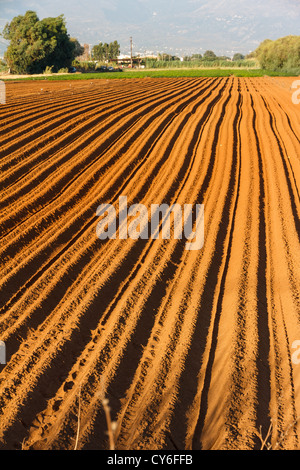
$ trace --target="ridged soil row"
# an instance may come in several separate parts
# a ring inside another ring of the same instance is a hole
[[[222,129],[232,125],[231,118],[223,121],[224,115],[234,116],[235,104],[229,92],[220,112],[214,114],[214,118],[210,123],[214,131],[209,139],[204,134],[196,153],[202,154],[203,147],[214,163],[210,180],[206,189],[205,175],[199,170],[200,179],[195,173],[197,183],[193,190],[193,197],[194,203],[200,199],[205,205],[205,249],[203,253],[184,251],[172,282],[168,287],[167,295],[160,306],[152,333],[144,352],[134,381],[128,391],[124,402],[128,401],[123,407],[120,414],[121,424],[118,437],[118,445],[122,448],[155,448],[163,446],[169,433],[166,432],[171,423],[172,444],[181,449],[184,444],[180,440],[180,432],[174,432],[173,413],[177,403],[189,391],[181,389],[186,387],[186,383],[182,383],[181,378],[189,352],[197,321],[197,317],[206,277],[209,270],[211,251],[209,240],[215,239],[217,228],[214,224],[209,211],[213,207],[214,214],[222,211],[225,195],[228,190],[228,177],[231,160],[222,158],[224,154],[232,151],[232,142],[225,137]],[[213,193],[213,188],[218,188],[219,195],[217,204]],[[181,422],[182,429],[185,423]]]
[[[164,257],[160,262],[163,252],[152,243],[151,252],[144,254],[138,270],[133,272],[125,292],[120,291],[121,296],[115,296],[108,311],[109,315],[102,328],[97,331],[94,338],[89,347],[87,347],[76,365],[70,373],[69,380],[75,373],[79,383],[82,383],[82,397],[87,393],[86,408],[82,405],[82,420],[81,427],[83,435],[91,432],[90,428],[93,420],[93,415],[101,410],[101,404],[99,394],[99,382],[101,377],[103,381],[103,386],[106,387],[121,358],[124,353],[124,348],[134,330],[138,327],[137,320],[144,322],[148,312],[143,307],[148,295],[156,293],[153,289],[157,283],[157,276],[161,279],[162,274],[168,281],[168,271],[179,264],[178,253],[182,252],[182,243],[174,247],[176,258],[167,266],[165,257],[170,258],[173,243],[168,243],[170,245]],[[74,420],[69,424],[72,409],[76,404],[78,389],[76,385],[68,393],[63,386],[46,412],[41,414],[46,417],[46,422],[51,421],[50,417],[56,402],[61,402],[63,396],[63,402],[70,402],[70,408],[67,414],[64,406],[57,416],[56,425],[51,426],[46,444],[42,442],[37,446],[52,446],[51,441],[58,438],[57,434],[61,419],[66,421],[60,435],[66,434],[64,430],[72,424],[73,430],[76,424]],[[33,431],[32,437],[40,439],[42,430]],[[195,187],[195,181],[193,176],[187,185],[190,189]],[[136,355],[130,343],[127,347],[132,355],[132,361]],[[216,109],[220,109],[221,104],[215,107],[212,119],[217,117]],[[150,304],[159,301],[154,294]],[[91,347],[95,349],[96,357],[89,352]],[[202,179],[205,179],[206,172],[202,171]],[[197,157],[202,157],[202,153],[197,152]],[[161,269],[167,270],[165,274],[161,273]],[[211,124],[204,129],[212,129]],[[85,367],[79,368],[80,364],[84,363]],[[116,379],[121,384],[121,377]],[[186,200],[185,191],[182,197]],[[210,165],[210,157],[206,164]],[[71,441],[67,446],[73,446]],[[213,132],[209,137],[213,139]],[[87,385],[83,387],[83,380]],[[226,98],[223,98],[223,106]],[[196,171],[197,164],[193,170]],[[120,375],[124,378],[124,373]],[[156,193],[161,194],[160,190]]]
[[[44,139],[42,149],[39,151],[36,147],[36,139],[32,144],[33,152],[25,162],[21,161],[16,167],[12,167],[7,173],[3,175],[2,183],[6,185],[6,189],[8,197],[15,198],[32,188],[33,182],[40,177],[46,178],[59,165],[77,155],[82,149],[86,149],[88,145],[95,145],[95,141],[105,144],[102,137],[104,134],[106,140],[110,139],[115,140],[120,138],[124,129],[127,130],[145,113],[160,107],[163,103],[166,107],[167,100],[179,96],[185,90],[180,87],[179,90],[172,88],[169,93],[163,92],[146,94],[138,100],[132,100],[130,108],[129,103],[110,108],[103,112],[102,108],[100,113],[95,112],[95,104],[92,105],[92,111],[85,116],[81,116],[78,126],[74,121],[70,120],[70,116],[65,116],[65,126],[54,128],[55,145],[52,140],[46,145],[46,136]],[[13,177],[15,186],[7,186],[11,178]],[[110,136],[106,131],[114,128]],[[7,200],[1,203],[5,207]],[[18,143],[22,152],[22,145]],[[101,146],[98,151],[101,155]]]
[[[57,197],[85,171],[92,171],[91,165],[96,166],[101,163],[103,172],[106,168],[109,161],[105,156],[108,150],[115,144],[114,162],[122,156],[121,152],[129,146],[133,139],[138,138],[137,129],[133,127],[137,120],[141,121],[142,129],[146,128],[152,122],[149,114],[142,118],[143,113],[152,111],[153,120],[168,108],[163,98],[157,110],[153,111],[157,104],[144,108],[128,120],[126,111],[124,120],[115,116],[113,121],[104,126],[96,126],[96,131],[90,132],[83,140],[80,132],[75,144],[65,146],[46,163],[38,166],[36,171],[32,172],[28,175],[28,180],[22,188],[22,184],[18,185],[18,192],[12,187],[10,196],[3,201],[2,221],[3,229],[7,226],[12,227],[30,217],[41,208],[44,200],[47,204]],[[21,199],[24,201],[21,207],[17,207],[15,213],[11,214],[11,210],[6,205],[23,194],[27,195]],[[180,106],[174,108],[174,113],[184,105],[184,101]],[[45,178],[49,177],[51,184],[45,184]],[[203,92],[197,90],[195,97]],[[194,98],[189,94],[188,101]],[[9,213],[6,221],[5,212]],[[63,178],[60,172],[64,170]],[[171,101],[169,107],[173,106]]]
[[[198,353],[198,386],[194,393],[194,399],[189,409],[181,410],[181,414],[187,410],[188,423],[186,441],[186,447],[193,449],[225,448],[227,440],[232,440],[231,447],[245,445],[253,429],[253,412],[255,400],[255,346],[252,342],[256,335],[255,314],[256,287],[254,278],[247,276],[247,269],[254,275],[257,262],[251,251],[250,234],[254,244],[258,236],[253,226],[258,219],[252,203],[258,199],[258,195],[253,186],[253,160],[246,158],[242,161],[243,152],[248,150],[247,144],[253,144],[244,134],[241,140],[241,133],[249,128],[249,112],[243,81],[234,89],[231,106],[234,106],[231,119],[227,118],[222,126],[219,142],[220,147],[227,141],[224,153],[219,149],[221,159],[228,159],[227,176],[229,180],[227,190],[224,194],[222,211],[217,219],[219,223],[217,235],[219,241],[206,237],[206,245],[220,246],[215,253],[211,252],[212,261],[199,303],[198,317],[191,350],[191,359],[196,363]],[[190,391],[182,380],[182,387],[186,389],[179,398]],[[189,381],[197,384],[197,374]],[[248,370],[252,377],[252,385],[247,374]],[[175,417],[173,434],[178,423]],[[204,337],[203,329],[207,329],[207,338]],[[190,368],[190,362],[185,364],[185,369]],[[210,318],[206,312],[212,310]],[[246,423],[243,429],[241,419]],[[252,262],[249,267],[250,253]],[[212,281],[216,284],[213,291]],[[239,191],[243,183],[243,192]]]
[[[3,124],[1,128],[1,135],[7,135],[9,131],[18,128],[19,134],[14,133],[15,138],[25,132],[28,123],[34,123],[35,121],[42,126],[47,120],[40,117],[48,117],[49,122],[49,114],[58,117],[62,116],[64,111],[68,113],[73,112],[73,117],[82,116],[82,111],[87,104],[93,105],[97,107],[101,104],[104,109],[108,109],[112,106],[125,101],[137,99],[140,95],[144,95],[149,91],[160,94],[164,89],[168,90],[168,80],[164,83],[140,86],[112,87],[104,89],[98,83],[94,86],[90,86],[87,91],[80,89],[76,97],[70,89],[65,91],[63,95],[55,94],[55,100],[50,101],[46,97],[45,101],[41,96],[34,96],[32,107],[27,110],[21,106],[17,106],[13,103],[6,105],[5,112],[1,109],[1,116]],[[15,109],[15,114],[9,119],[10,113],[10,109]],[[174,88],[182,87],[182,82],[179,81]],[[8,137],[3,141],[9,141]]]
[[[255,96],[259,111],[257,115],[257,120],[261,130],[260,139],[265,175],[265,208],[267,224],[267,274],[268,319],[270,335],[270,352],[269,356],[271,389],[270,404],[270,413],[273,420],[274,430],[272,436],[272,445],[283,446],[287,448],[297,448],[299,443],[299,380],[297,366],[291,362],[292,344],[299,336],[299,317],[300,309],[298,284],[300,268],[299,259],[299,202],[296,188],[300,175],[294,167],[290,173],[290,166],[289,153],[296,146],[295,137],[288,133],[287,121],[281,120],[279,111],[274,117],[273,105],[257,92]]]
[[[146,126],[144,133],[134,131],[132,138],[133,143],[129,150],[125,142],[124,153],[121,160],[123,164],[119,163],[117,172],[114,166],[102,175],[102,171],[100,166],[100,176],[104,177],[96,179],[103,189],[99,192],[98,186],[95,185],[95,178],[99,172],[96,165],[90,171],[88,192],[86,188],[87,182],[86,174],[82,174],[78,180],[68,190],[66,195],[62,195],[33,218],[30,224],[18,227],[18,238],[13,233],[6,239],[11,242],[2,253],[7,258],[7,277],[3,271],[2,285],[7,291],[9,284],[15,285],[19,283],[16,277],[26,270],[26,278],[30,278],[30,273],[35,274],[39,263],[45,264],[45,254],[54,251],[54,258],[58,257],[55,253],[62,243],[57,238],[64,240],[73,238],[74,228],[78,230],[83,224],[90,226],[95,219],[95,208],[101,195],[107,200],[123,185],[132,178],[138,166],[136,155],[140,160],[139,165],[147,161],[147,156],[155,141],[172,121],[176,115],[175,111],[193,100],[193,95],[187,102],[183,101],[179,106],[177,102],[174,109],[169,107],[165,114],[159,115],[157,121],[151,120],[153,127]],[[111,148],[109,152],[109,160],[113,162],[116,149]],[[80,209],[75,205],[78,200],[81,200]],[[14,247],[18,247],[19,252],[17,257]],[[139,148],[139,152],[133,152],[134,147]],[[138,147],[141,141],[143,142],[143,147]],[[91,221],[87,222],[88,218],[92,216]],[[57,201],[62,201],[58,207]],[[50,223],[44,223],[47,218]],[[157,131],[153,126],[157,124]],[[117,144],[122,146],[122,141]],[[141,119],[140,124],[144,124]],[[25,291],[28,286],[24,286]],[[30,227],[30,236],[28,233]]]
[[[46,110],[49,112],[49,105],[51,105],[52,111],[59,108],[60,105],[67,107],[84,103],[87,99],[93,95],[102,100],[104,104],[111,101],[113,102],[127,95],[129,98],[133,93],[136,94],[142,93],[149,89],[157,90],[158,86],[161,90],[164,86],[168,86],[167,79],[164,83],[146,82],[142,83],[129,84],[128,81],[121,86],[120,83],[107,83],[103,85],[102,81],[80,83],[74,82],[61,88],[58,83],[53,83],[39,84],[36,90],[30,85],[32,89],[31,97],[25,96],[24,103],[18,101],[16,94],[18,84],[6,84],[7,94],[7,102],[5,112],[0,111],[3,124],[1,131],[1,135],[5,133],[11,124],[18,125],[25,119],[34,115],[38,115]],[[13,88],[13,93],[10,98],[10,89]],[[39,92],[43,89],[43,93]]]
[[[80,139],[82,139],[83,134],[87,134],[86,139],[91,142],[103,133],[116,122],[111,116],[115,117],[114,112],[123,110],[123,117],[120,113],[119,119],[127,117],[128,125],[131,121],[131,115],[135,109],[141,106],[141,104],[152,102],[155,96],[160,95],[167,99],[168,95],[164,94],[161,90],[156,91],[152,90],[148,95],[144,93],[141,97],[135,97],[134,92],[130,101],[132,105],[132,109],[129,108],[128,100],[114,105],[103,106],[100,100],[99,104],[95,96],[88,106],[84,103],[86,115],[82,111],[82,109],[78,111],[73,103],[71,111],[67,112],[65,108],[59,121],[54,124],[52,113],[48,117],[50,131],[46,132],[47,128],[41,128],[35,135],[35,123],[33,124],[34,132],[29,139],[25,137],[25,142],[29,142],[24,147],[24,142],[17,139],[11,144],[11,138],[9,141],[10,148],[2,149],[4,153],[8,157],[2,159],[2,177],[1,182],[8,193],[13,195],[18,191],[22,192],[22,181],[32,181],[32,172],[36,169],[39,175],[44,168],[44,177],[49,175],[49,166],[59,164],[58,157],[64,148],[71,148],[73,140],[77,145],[77,150],[73,147],[74,152],[86,147],[87,143],[82,142],[80,147]],[[174,95],[174,86],[170,91],[170,95]],[[120,137],[122,126],[119,130],[118,136]],[[13,183],[18,186],[9,187]],[[14,153],[9,156],[9,151]],[[48,175],[45,170],[48,168]],[[133,106],[136,102],[136,108]]]
[[[71,106],[69,110],[65,108],[62,112],[60,104],[60,116],[55,122],[54,117],[57,113],[50,110],[48,105],[48,116],[46,120],[48,124],[48,133],[43,120],[38,128],[34,115],[31,121],[31,126],[33,130],[29,137],[25,135],[23,140],[18,138],[14,133],[13,139],[7,138],[8,143],[5,148],[4,141],[1,150],[3,157],[1,161],[2,184],[6,187],[14,182],[18,182],[21,177],[27,176],[28,172],[39,165],[41,161],[45,162],[45,156],[49,157],[50,162],[63,148],[69,145],[84,133],[87,133],[89,138],[93,138],[97,137],[97,128],[93,129],[94,124],[100,124],[101,133],[108,129],[114,122],[115,112],[123,110],[123,117],[127,117],[130,123],[130,113],[143,104],[151,103],[156,96],[162,96],[165,101],[168,97],[165,92],[160,89],[156,91],[152,89],[148,94],[144,91],[140,97],[139,94],[131,93],[131,98],[115,104],[108,104],[103,106],[102,100],[97,100],[97,95],[93,94],[93,98],[89,101],[83,100],[82,106],[78,108],[71,100]],[[170,95],[174,97],[174,86],[170,90]],[[182,87],[178,85],[175,88],[176,95],[176,89],[182,91]],[[130,109],[128,101],[132,104],[132,109]],[[95,133],[91,133],[91,127]],[[89,118],[86,117],[90,114]]]
[[[65,322],[64,326],[69,331],[69,335],[72,331],[72,328],[69,326],[73,324],[73,329],[77,322],[78,324],[79,318],[77,317],[78,313],[77,311],[77,316],[75,313],[74,319],[69,321],[69,323]],[[69,300],[71,297],[72,301],[71,302],[74,306],[74,301],[76,305],[77,304],[80,303],[80,295],[78,295],[78,293],[74,295],[74,291],[75,287],[73,285],[72,288],[72,292],[70,296],[69,295]],[[29,359],[29,364],[27,362],[27,367],[30,368],[34,366],[34,362],[33,357],[36,357],[36,354],[32,355],[32,352],[30,352]],[[39,353],[41,352],[41,350],[45,351],[45,345],[49,346],[48,345],[48,342],[41,335],[40,340],[40,342],[42,342]],[[81,291],[85,292],[87,288],[85,287],[90,284],[88,283],[87,283],[85,278],[80,278],[81,282]],[[32,377],[35,374],[30,374],[30,377],[28,377],[28,381],[27,385],[29,391],[31,387],[32,387],[32,385],[30,386],[31,381],[35,382],[36,378]],[[45,359],[46,359],[46,363],[49,362],[50,358],[51,355],[49,350],[48,349],[47,357],[43,357],[42,363],[43,361],[44,365],[44,366],[38,366],[41,367],[45,367]],[[12,377],[13,382],[17,383],[16,382],[16,376],[22,377],[20,372],[16,374],[16,371],[15,373],[11,375],[15,377],[15,378]],[[54,350],[55,349],[54,353],[59,351],[59,346],[58,348],[59,341],[57,340],[55,345],[53,345]],[[13,413],[16,412],[16,407],[14,407],[11,402],[9,408]],[[56,320],[58,319],[54,319],[54,322],[55,328],[59,328],[59,321]],[[61,338],[64,344],[66,342],[67,338],[62,335],[60,335]],[[99,281],[99,275],[98,278],[98,289],[102,285],[100,284],[101,280],[101,275]],[[108,276],[109,278],[109,273],[105,272],[104,271],[104,276],[105,280]],[[136,183],[133,178],[133,183],[131,183],[131,185],[135,185],[136,190],[138,190]],[[169,184],[172,185],[172,179],[171,181],[169,174],[168,177],[167,181],[169,181]],[[120,259],[124,259],[124,256],[121,255],[119,259],[115,262],[120,263]],[[21,398],[16,395],[16,397],[15,404]],[[41,331],[46,328],[46,324],[45,324],[41,327]],[[97,257],[94,263],[98,262],[98,266],[97,266],[99,269],[99,261]],[[180,117],[177,117],[177,120],[181,121],[182,117],[180,114]],[[109,267],[113,270],[115,266],[113,264]],[[49,338],[53,338],[53,332],[52,331]],[[45,292],[44,290],[40,295],[41,296],[46,293]],[[86,307],[83,308],[88,308],[88,302],[86,302]],[[142,187],[146,184],[143,182],[141,182],[142,186]],[[14,368],[12,362],[10,367]],[[131,192],[134,194],[133,190],[131,188]],[[50,319],[48,319],[48,323],[50,322],[51,325]],[[36,348],[39,349],[38,345],[36,345]],[[31,303],[31,308],[33,305],[33,303]],[[16,355],[16,360],[18,357],[18,355]],[[10,413],[5,414],[9,416]],[[33,333],[32,338],[35,336]],[[128,250],[128,246],[126,250],[127,252]],[[89,295],[91,295],[91,292],[89,292]],[[22,352],[20,352],[20,353],[22,357]],[[68,313],[71,314],[70,310]],[[170,172],[170,169],[167,170]],[[109,261],[112,262],[112,259]],[[36,371],[36,375],[38,375],[37,373]],[[20,394],[22,395],[22,391]],[[85,240],[83,241],[86,241],[86,237]],[[192,105],[189,106],[192,107]],[[70,292],[67,293],[70,294]],[[81,295],[83,295],[82,292]],[[93,229],[94,231],[94,226]],[[106,253],[107,255],[107,250]],[[53,325],[52,328],[53,330]],[[26,346],[25,349],[26,351]],[[22,397],[21,400],[22,402]]]
[[[26,449],[73,449],[79,424],[79,449],[106,448],[106,425],[102,402],[104,396],[109,397],[113,419],[117,419],[116,446],[122,449],[252,449],[261,446],[255,432],[261,427],[265,437],[272,419],[271,440],[274,448],[297,448],[299,444],[299,366],[291,361],[292,343],[300,338],[299,323],[299,138],[297,134],[298,117],[288,97],[288,90],[265,79],[152,80],[98,86],[94,96],[90,90],[95,84],[82,84],[89,99],[105,100],[106,90],[126,99],[121,106],[113,107],[104,127],[96,120],[89,119],[90,135],[76,145],[86,128],[78,123],[76,139],[70,128],[61,154],[58,142],[53,155],[36,131],[32,144],[39,142],[32,168],[26,155],[18,177],[24,192],[11,185],[10,211],[14,200],[24,203],[11,226],[6,228],[2,253],[6,268],[2,283],[3,310],[0,319],[1,340],[6,341],[10,361],[0,374],[0,436],[2,448],[20,448],[22,440]],[[128,204],[143,203],[149,210],[152,203],[205,203],[205,241],[203,249],[195,252],[185,250],[185,240],[97,240],[95,208],[101,203],[117,204],[120,195],[128,195]],[[70,103],[70,91],[64,83],[58,86],[63,104]],[[142,82],[144,88],[135,102],[126,98],[131,89],[137,91]],[[37,188],[26,192],[37,178]],[[80,102],[80,87],[78,83],[76,96]],[[22,97],[24,109],[30,104]]]

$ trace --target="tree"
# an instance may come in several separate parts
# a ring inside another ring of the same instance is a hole
[[[74,58],[76,58],[84,54],[85,50],[85,49],[79,42],[76,38],[70,38],[70,39],[74,44],[74,50],[73,54]]]
[[[120,53],[120,45],[115,39],[115,41],[109,44],[109,59],[112,60],[116,60],[118,57]]]
[[[180,58],[176,56],[173,56],[169,54],[164,53],[160,53],[159,55],[158,53],[158,59],[162,61],[176,61],[180,60]]]
[[[104,55],[105,60],[108,61],[109,59],[109,45],[108,43],[104,43],[103,45]]]
[[[197,53],[198,54],[192,54],[191,59],[192,60],[202,59],[202,55]]]
[[[103,61],[105,57],[104,50],[104,48],[102,42],[101,42],[97,45],[93,46],[92,51],[92,55],[93,59],[100,61]]]
[[[245,58],[245,56],[243,54],[239,53],[235,53],[233,57],[233,61],[235,61],[244,60]]]
[[[204,56],[203,54],[204,59],[215,59],[217,58],[216,54],[212,51],[211,50],[207,50],[204,54]]]
[[[12,21],[6,24],[2,34],[4,38],[10,41],[5,57],[12,72],[19,73],[41,73],[45,70],[47,66],[53,66],[53,71],[70,66],[74,57],[74,52],[76,48],[76,44],[70,38],[67,32],[64,15],[61,15],[55,18],[46,18],[40,21],[35,11],[28,11],[23,15],[15,16]]]
[[[92,55],[95,60],[102,61],[116,60],[120,53],[120,44],[116,40],[108,44],[100,42],[98,45],[93,46],[92,51]]]
[[[289,72],[294,71],[299,74],[300,70],[300,36],[285,36],[287,37],[280,38],[274,41],[268,39],[262,42],[256,50],[255,52],[255,56],[259,61],[262,68],[274,71],[282,70]]]

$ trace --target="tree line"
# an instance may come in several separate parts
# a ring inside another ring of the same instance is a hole
[[[239,53],[235,53],[232,59],[230,57],[226,56],[217,56],[214,51],[210,50],[206,50],[203,55],[201,54],[194,54],[190,56],[186,56],[184,57],[184,61],[190,61],[201,60],[206,61],[225,60],[230,60],[237,61],[244,60],[245,58],[244,54]]]
[[[185,62],[200,61],[204,61],[227,60],[231,60],[231,58],[227,56],[218,56],[211,50],[206,50],[203,55],[199,53],[192,54],[191,56],[184,56],[183,59]],[[180,58],[176,56],[164,53],[162,54],[158,54],[158,60],[163,61],[173,61],[180,60]],[[240,53],[235,53],[232,60],[234,61],[238,61],[246,59],[244,55]]]

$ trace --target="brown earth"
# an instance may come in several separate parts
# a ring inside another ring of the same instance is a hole
[[[106,422],[102,404],[104,394],[109,400],[113,420],[118,420],[115,446],[119,449],[253,449],[261,447],[257,432],[261,425],[265,437],[272,421],[272,447],[289,449],[300,448],[300,366],[292,361],[293,342],[300,339],[300,279],[299,220],[300,148],[299,144],[300,108],[292,103],[290,87],[293,79],[247,78],[167,78],[111,81],[29,82],[7,83],[7,104],[0,107],[1,222],[0,337],[7,346],[7,365],[0,368],[0,448],[5,449],[74,449],[79,424],[78,449],[107,449]],[[120,195],[127,195],[129,204],[205,204],[205,246],[199,251],[185,251],[185,240],[98,240],[96,208],[103,203],[117,204]]]

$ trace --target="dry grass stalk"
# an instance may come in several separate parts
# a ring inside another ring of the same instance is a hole
[[[80,431],[80,423],[81,405],[81,386],[80,384],[79,390],[79,394],[78,401],[79,399],[78,411],[78,416],[77,433],[76,440],[74,450],[77,450],[78,448],[79,437]]]

